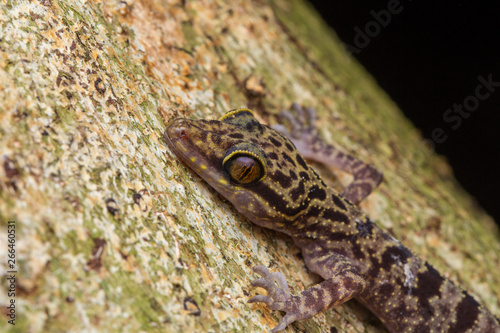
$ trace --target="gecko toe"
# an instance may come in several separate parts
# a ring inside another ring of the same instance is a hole
[[[274,302],[271,298],[263,295],[258,295],[254,296],[248,300],[248,303],[264,303],[270,308],[271,308]]]
[[[251,282],[252,287],[260,287],[264,289],[269,293],[267,294],[272,294],[276,287],[273,282],[262,278],[263,279],[258,279]]]
[[[272,333],[280,332],[281,331],[285,329],[288,325],[292,323],[296,320],[296,316],[293,314],[287,314],[281,319],[277,326],[270,331]]]

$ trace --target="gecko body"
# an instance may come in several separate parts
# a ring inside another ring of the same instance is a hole
[[[341,304],[352,298],[357,299],[379,317],[391,332],[454,332],[500,332],[500,322],[467,293],[439,274],[433,267],[410,252],[405,246],[375,225],[356,205],[374,189],[382,179],[382,174],[372,167],[338,151],[333,147],[322,142],[314,131],[314,112],[294,105],[299,121],[294,120],[290,113],[285,113],[295,127],[292,132],[293,142],[285,135],[257,121],[249,109],[238,109],[230,111],[219,120],[201,120],[175,119],[168,124],[165,133],[166,142],[173,152],[196,173],[234,205],[236,209],[255,224],[290,235],[302,252],[307,268],[325,278],[323,282],[313,286],[298,295],[291,295],[283,274],[269,272],[265,266],[257,266],[253,269],[262,277],[251,284],[266,289],[267,296],[260,295],[252,297],[249,302],[264,302],[271,310],[285,310],[286,314],[271,332],[279,332],[295,321],[309,318],[327,308]],[[354,181],[340,194],[326,185],[317,173],[305,162],[302,155],[345,170],[354,175]]]

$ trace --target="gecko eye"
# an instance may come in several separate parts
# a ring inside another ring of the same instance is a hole
[[[253,183],[263,178],[264,174],[264,168],[261,161],[256,157],[250,154],[240,153],[228,155],[224,160],[223,165],[225,170],[229,175],[232,181],[236,183],[245,185]]]
[[[263,179],[266,175],[266,156],[260,147],[252,143],[242,142],[235,145],[228,150],[222,162],[224,169],[228,174],[234,183],[245,185],[251,184]]]

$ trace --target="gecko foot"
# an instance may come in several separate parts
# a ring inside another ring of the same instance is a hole
[[[316,161],[335,168],[338,168],[352,175],[355,179],[339,194],[354,204],[358,204],[362,200],[374,190],[382,180],[382,173],[373,166],[339,150],[332,145],[328,144],[322,140],[316,126],[316,114],[314,109],[310,108],[305,108],[294,102],[291,107],[292,112],[287,110],[281,111],[281,117],[287,120],[291,125],[291,133],[282,125],[275,125],[271,127],[289,138],[296,147],[302,156],[308,159]]]
[[[294,144],[302,155],[307,156],[315,154],[314,148],[322,144],[316,125],[316,113],[314,109],[310,108],[304,108],[300,105],[294,102],[290,108],[294,111],[284,110],[280,112],[281,117],[287,120],[291,125],[291,133],[283,125],[279,124],[273,125],[272,128],[291,139]]]
[[[301,301],[300,297],[291,295],[284,274],[277,272],[271,273],[265,266],[259,265],[252,268],[257,273],[262,276],[262,278],[255,280],[251,283],[253,287],[261,287],[267,291],[267,296],[259,295],[253,297],[247,302],[252,303],[257,302],[264,303],[272,310],[286,311],[286,315],[282,318],[277,326],[270,331],[273,333],[279,332],[283,330],[290,324],[297,320],[306,319],[301,315],[300,308]]]

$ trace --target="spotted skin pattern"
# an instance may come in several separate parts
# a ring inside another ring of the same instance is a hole
[[[191,120],[180,118],[170,121],[164,135],[168,145],[179,158],[227,199],[245,216],[255,224],[290,235],[302,252],[307,267],[325,280],[297,295],[290,294],[284,275],[277,272],[272,273],[264,266],[254,266],[254,271],[261,276],[251,284],[266,289],[267,295],[254,296],[248,301],[265,303],[270,309],[287,312],[272,332],[279,332],[295,321],[309,318],[323,310],[355,298],[376,314],[391,332],[433,332],[437,333],[488,332],[500,332],[500,322],[467,293],[439,274],[431,265],[415,256],[403,245],[378,227],[355,205],[370,193],[382,179],[382,175],[374,168],[336,150],[319,139],[314,127],[314,112],[294,104],[292,108],[297,116],[289,112],[282,113],[292,124],[292,142],[284,128],[278,126],[275,130],[259,123],[248,109],[231,110],[219,120]],[[340,194],[326,185],[316,172],[305,162],[299,151],[308,157],[345,170],[354,175],[354,181]]]

